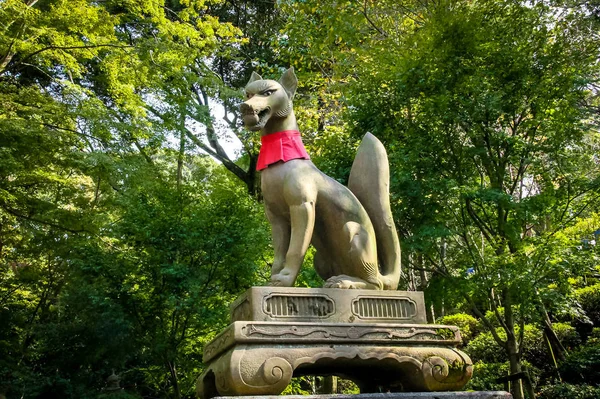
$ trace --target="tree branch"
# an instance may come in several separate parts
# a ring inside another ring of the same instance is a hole
[[[495,327],[491,323],[479,309],[473,301],[471,297],[464,293],[463,296],[470,306],[472,310],[475,314],[482,322],[490,332],[498,344],[506,350],[507,350],[507,342],[501,339],[497,332]]]
[[[369,24],[380,33],[383,37],[387,38],[388,36],[387,32],[386,32],[381,28],[376,25],[367,14],[367,0],[364,0],[363,6],[361,12]]]
[[[84,229],[76,229],[68,228],[52,222],[39,219],[32,217],[33,216],[24,215],[5,205],[0,203],[0,207],[10,214],[16,217],[31,221],[35,223],[39,223],[47,226],[56,228],[65,231],[72,233],[77,233],[88,232]]]
[[[244,182],[247,183],[248,177],[248,173],[232,161],[227,157],[222,157],[218,152],[214,150],[209,146],[204,143],[186,127],[184,127],[186,136],[195,144],[210,155],[218,160],[223,163],[226,168],[233,173]]]
[[[476,213],[473,209],[471,205],[471,201],[469,198],[465,198],[465,200],[467,211],[471,218],[477,225],[482,233],[484,235],[488,242],[493,243],[494,241],[490,235],[494,235],[494,231],[483,222]]]
[[[121,48],[131,48],[134,46],[128,45],[106,44],[100,44],[96,45],[92,45],[70,46],[50,46],[37,50],[23,58],[22,62],[23,62],[29,59],[42,52],[52,50],[61,50],[84,49],[88,49],[104,47]]]

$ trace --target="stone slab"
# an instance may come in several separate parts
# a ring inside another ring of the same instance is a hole
[[[232,322],[239,321],[265,321],[296,322],[300,321],[324,323],[395,323],[426,324],[426,316],[423,292],[395,291],[355,290],[328,288],[301,288],[275,287],[253,287],[248,290],[233,303],[230,310]]]
[[[466,354],[457,349],[445,346],[369,345],[352,343],[340,344],[266,344],[242,344],[238,343],[209,362],[203,374],[199,377],[196,387],[197,397],[201,399],[210,399],[216,396],[276,395],[284,391],[294,376],[311,375],[336,375],[353,381],[363,393],[386,392],[432,392],[445,391],[450,392],[462,389],[472,376],[472,362]]]
[[[208,362],[235,345],[241,344],[267,345],[273,348],[279,347],[285,351],[285,344],[302,345],[364,344],[373,346],[382,345],[387,347],[392,346],[428,346],[455,347],[460,344],[461,339],[458,327],[453,326],[429,324],[362,324],[340,323],[318,323],[300,322],[296,323],[274,322],[236,321],[231,324],[209,343],[205,346],[203,354],[203,362]]]
[[[510,393],[502,391],[479,391],[477,392],[436,392],[414,393],[389,393],[367,394],[343,395],[344,394],[326,395],[313,395],[303,396],[299,395],[277,396],[239,396],[234,398],[259,399],[513,399]],[[217,397],[213,399],[230,399],[233,397]]]

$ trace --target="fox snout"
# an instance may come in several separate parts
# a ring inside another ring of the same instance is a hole
[[[245,102],[243,102],[240,106],[240,110],[243,115],[250,114],[256,114],[257,112],[252,105],[250,105]]]
[[[265,110],[270,108],[277,107],[277,99],[273,96],[268,96],[254,95],[241,104],[240,108],[241,114],[257,114]]]
[[[240,109],[244,125],[249,129],[255,131],[259,130],[264,127],[268,120],[270,116],[271,107],[265,104],[255,105],[248,102],[252,101],[250,100],[245,102],[240,105]]]

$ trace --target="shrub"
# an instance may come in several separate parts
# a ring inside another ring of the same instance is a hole
[[[129,393],[123,390],[122,391],[107,393],[102,393],[98,395],[97,399],[139,399],[142,397],[138,394],[134,393]]]
[[[502,363],[508,361],[507,356],[503,348],[501,348],[495,340],[490,332],[486,332],[480,334],[470,342],[465,351],[476,361],[482,361],[486,363]],[[548,356],[543,336],[542,331],[536,327],[531,325],[525,325],[525,330],[523,342],[523,358],[537,367],[543,366],[548,361]],[[502,329],[497,327],[496,331],[502,339],[506,339],[506,332]]]
[[[544,371],[550,371],[553,367],[553,361],[549,352],[548,352],[546,340],[543,334],[542,330],[532,325],[525,325],[525,329],[522,352],[523,350],[522,358],[528,362],[534,367]],[[485,332],[480,334],[469,343],[465,350],[473,359],[473,361],[481,361],[487,363],[501,363],[509,361],[503,348],[498,345],[490,332]],[[573,327],[565,323],[555,323],[553,326],[558,337],[565,347],[572,348],[576,346],[580,343],[580,339]],[[501,338],[505,339],[506,335],[503,329],[498,328],[496,331]]]
[[[575,291],[575,296],[586,314],[590,319],[593,323],[595,327],[600,327],[600,283],[590,286],[585,287]]]
[[[588,345],[596,345],[600,344],[600,327],[595,327],[597,328],[593,328],[592,332],[587,342]]]
[[[596,385],[600,385],[600,344],[596,344],[594,345],[586,345],[568,354],[567,358],[560,364],[560,372],[564,381],[575,384],[580,383],[592,383]]]
[[[495,363],[503,363],[508,360],[505,352],[503,348],[501,348],[495,340],[490,332],[485,332],[480,334],[469,343],[465,349],[465,350],[474,362],[482,362],[490,364]],[[502,339],[506,339],[506,334],[502,329],[498,328],[497,331]]]
[[[542,369],[546,369],[551,366],[553,362],[547,348],[546,340],[541,329],[531,325],[525,325],[525,332],[522,351],[523,353],[522,357],[538,368]]]
[[[473,364],[473,376],[465,388],[466,390],[483,391],[491,391],[504,390],[504,384],[496,382],[497,379],[509,375],[509,363],[485,363],[480,361]],[[522,364],[523,370],[527,370],[534,386],[539,381],[540,371],[527,362],[525,360]]]
[[[496,379],[509,374],[509,367],[508,363],[486,363],[479,361],[474,363],[473,368],[473,376],[465,388],[465,390],[484,391],[494,391],[503,390],[504,388],[503,383],[497,383]]]
[[[458,326],[460,330],[462,341],[462,346],[468,345],[471,340],[477,335],[481,332],[479,325],[479,321],[477,319],[470,315],[462,313],[457,314],[448,315],[438,319],[437,323],[447,325]]]
[[[579,335],[574,327],[567,323],[553,323],[553,328],[559,340],[565,348],[571,350],[581,345],[581,339]]]
[[[596,399],[600,398],[600,388],[594,387],[587,385],[573,385],[564,383],[566,384],[560,384],[541,387],[536,399]]]

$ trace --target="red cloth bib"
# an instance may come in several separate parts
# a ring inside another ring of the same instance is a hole
[[[261,141],[262,145],[259,153],[256,170],[260,171],[266,168],[271,164],[281,161],[286,162],[293,159],[311,159],[305,149],[301,139],[300,132],[296,130],[287,130],[266,135],[261,137]]]

